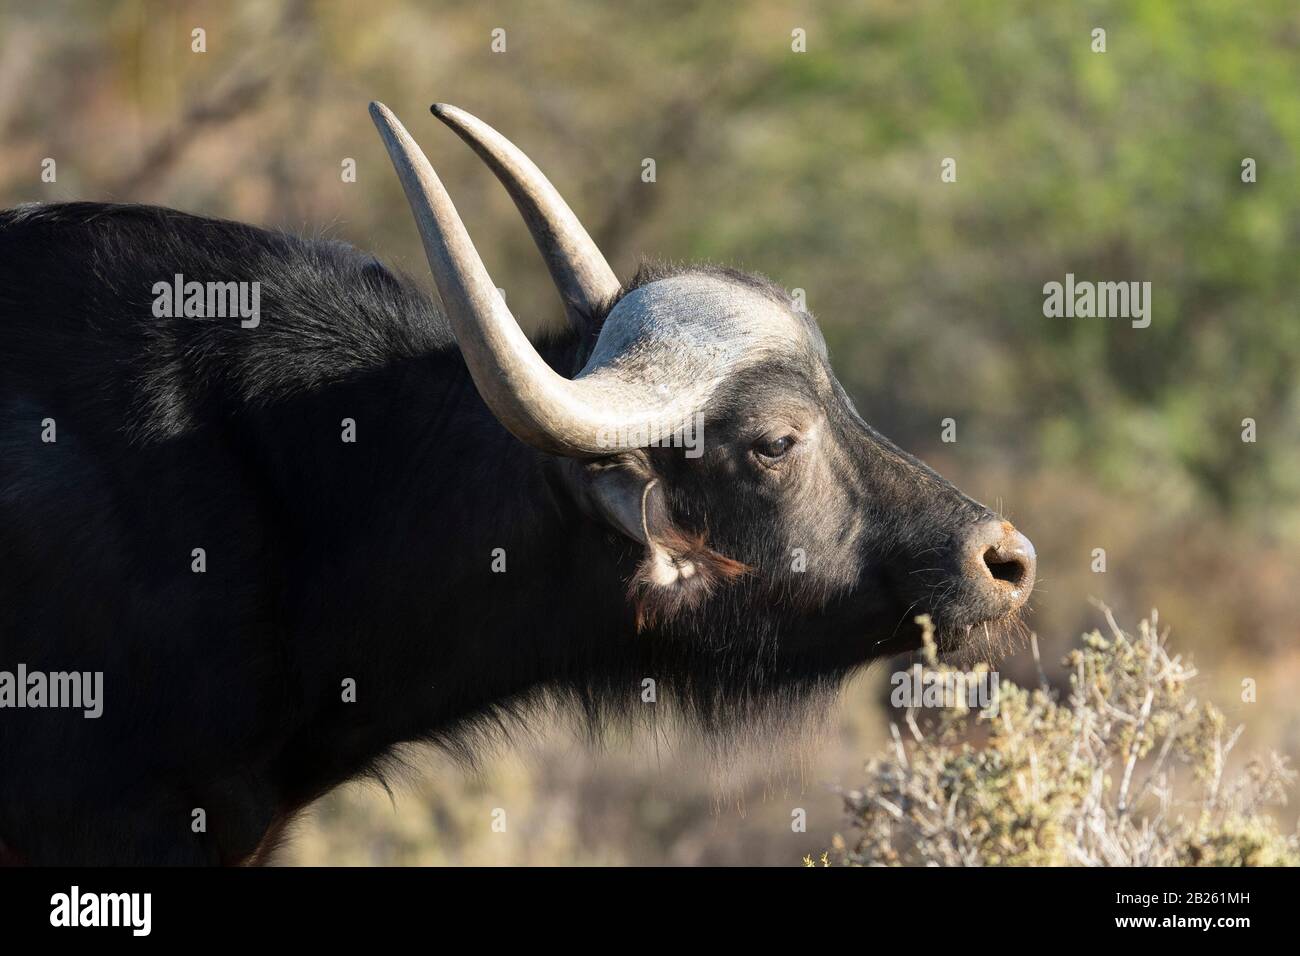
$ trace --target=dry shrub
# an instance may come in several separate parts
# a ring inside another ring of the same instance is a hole
[[[1062,701],[1045,685],[1028,691],[1003,680],[996,706],[984,712],[947,708],[924,731],[909,709],[903,733],[895,723],[893,750],[868,761],[863,789],[842,793],[850,824],[849,836],[836,835],[833,854],[849,865],[1084,865],[1088,866],[1229,865],[1297,865],[1297,836],[1281,834],[1265,807],[1282,802],[1295,776],[1276,754],[1252,760],[1238,773],[1228,774],[1225,764],[1243,728],[1227,731],[1223,712],[1190,694],[1195,670],[1179,656],[1170,654],[1154,611],[1134,636],[1123,631],[1104,607],[1109,634],[1093,631],[1065,660],[1071,674],[1069,699]],[[935,660],[932,638],[927,640],[926,661],[931,668],[953,671]]]

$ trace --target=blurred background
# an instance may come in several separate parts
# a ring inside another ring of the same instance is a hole
[[[835,368],[868,420],[979,499],[1001,508],[1037,543],[1041,579],[1030,620],[1050,666],[1100,617],[1089,599],[1103,600],[1129,625],[1153,606],[1201,671],[1201,692],[1248,726],[1244,747],[1300,755],[1300,9],[1294,0],[957,4],[908,0],[837,3],[536,0],[519,3],[48,1],[0,6],[0,203],[86,199],[148,202],[352,243],[430,286],[415,228],[365,106],[383,99],[426,148],[516,314],[531,329],[562,321],[558,300],[514,207],[478,159],[426,112],[435,99],[463,106],[506,133],[548,173],[624,277],[642,256],[736,264],[803,290],[826,335]],[[843,821],[834,786],[856,786],[863,759],[888,737],[887,661],[852,682],[820,741],[718,761],[697,744],[664,736],[587,746],[555,715],[537,714],[535,735],[468,768],[419,750],[392,793],[357,784],[322,800],[295,831],[280,861],[309,864],[792,864],[827,847]],[[1044,318],[1042,286],[1070,272],[1080,279],[1151,282],[1153,322],[1143,330],[1121,320]],[[1004,676],[1031,682],[1034,666],[1025,652],[1003,663]],[[956,159],[957,182],[941,183],[941,162]],[[507,809],[507,832],[492,831],[493,809]],[[940,440],[944,418],[956,420],[957,442]],[[1242,183],[1242,161],[1255,160],[1258,181]],[[1256,702],[1241,702],[1245,678],[1258,682]],[[44,159],[56,160],[57,181],[41,181]],[[1106,30],[1106,53],[1093,52],[1093,29]],[[791,829],[794,809],[806,810],[807,832]],[[1256,422],[1257,441],[1242,442],[1244,418]],[[655,182],[642,181],[644,159],[655,160]]]

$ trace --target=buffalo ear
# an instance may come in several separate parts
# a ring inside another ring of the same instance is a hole
[[[609,525],[646,548],[646,554],[629,583],[629,596],[636,606],[638,628],[670,618],[697,605],[720,585],[745,574],[750,568],[709,548],[703,534],[689,532],[677,526],[670,513],[662,482],[641,456],[629,455],[582,464],[585,499],[591,511]]]

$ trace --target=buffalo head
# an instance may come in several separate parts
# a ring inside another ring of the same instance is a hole
[[[583,346],[571,376],[550,368],[525,337],[490,278],[442,184],[417,145],[387,107],[370,107],[414,212],[434,279],[474,382],[496,418],[520,440],[553,457],[571,503],[640,550],[640,562],[627,585],[638,628],[687,647],[709,646],[737,687],[760,657],[790,681],[843,673],[866,661],[917,645],[916,615],[930,614],[945,650],[967,649],[1008,630],[1034,587],[1035,552],[1026,536],[867,425],[837,380],[815,320],[768,280],[718,268],[646,270],[624,286],[556,190],[522,152],[481,121],[454,107],[436,104],[432,111],[473,148],[508,189],[541,251]]]

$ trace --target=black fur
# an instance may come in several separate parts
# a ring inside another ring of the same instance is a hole
[[[707,730],[788,716],[840,683],[856,666],[914,640],[908,610],[938,612],[939,574],[909,577],[913,568],[944,565],[943,547],[984,510],[865,427],[836,383],[817,374],[825,355],[797,355],[731,387],[708,412],[718,443],[697,463],[668,448],[649,452],[685,534],[758,571],[719,588],[703,608],[639,633],[627,590],[643,554],[639,546],[584,515],[558,461],[525,447],[501,428],[479,399],[442,315],[415,285],[350,248],[152,207],[73,203],[0,212],[0,669],[104,671],[104,715],[96,721],[58,710],[0,710],[0,850],[34,863],[249,861],[298,809],[345,780],[380,770],[395,744],[425,739],[472,758],[478,736],[522,719],[539,700],[576,702],[592,725],[654,712],[640,700],[641,679],[651,677],[686,718]],[[757,409],[791,403],[824,407],[833,441],[818,484],[791,497],[737,470]],[[236,319],[154,318],[151,287],[178,272],[188,280],[261,282],[261,325],[245,330]],[[538,346],[564,375],[579,368],[590,344],[565,333]],[[791,548],[804,544],[822,565],[798,576],[786,573]],[[783,301],[785,293],[764,280],[717,270]],[[207,573],[191,572],[192,548],[206,549]],[[57,443],[39,440],[44,418],[56,420]],[[342,419],[356,420],[356,443],[340,441]],[[493,549],[505,549],[507,573],[492,573]],[[207,832],[191,832],[193,809],[206,811]],[[341,683],[356,680],[357,702],[343,703]]]

